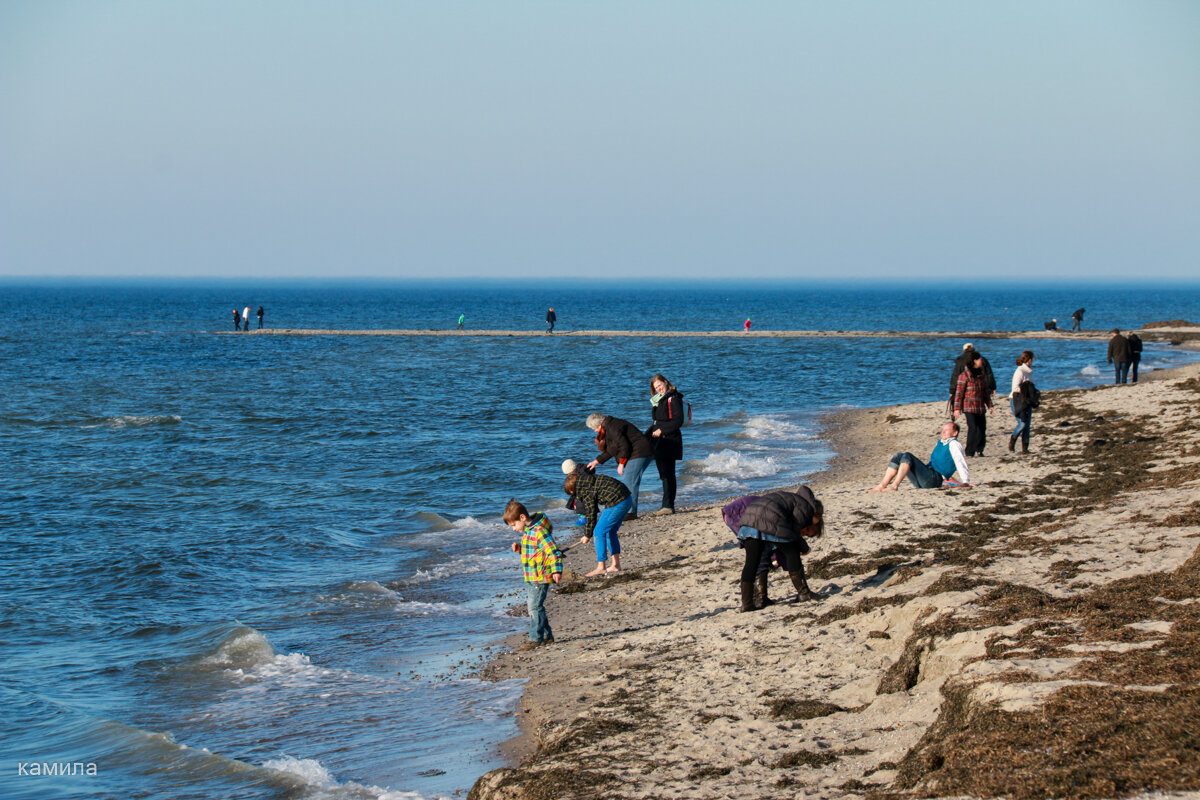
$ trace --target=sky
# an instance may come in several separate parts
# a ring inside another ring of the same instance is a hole
[[[839,1],[684,2],[215,0],[0,0],[0,276],[303,279],[525,279],[781,281],[830,280],[1200,280],[1200,4],[1193,0]]]

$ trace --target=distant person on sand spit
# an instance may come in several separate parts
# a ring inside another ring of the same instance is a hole
[[[592,412],[584,422],[588,428],[596,432],[595,442],[602,454],[587,465],[588,470],[594,470],[601,464],[615,457],[618,461],[617,471],[633,496],[628,518],[636,520],[641,478],[653,455],[650,442],[641,430],[625,420]]]
[[[1081,331],[1082,329],[1081,325],[1085,310],[1085,309],[1081,307],[1072,313],[1073,327],[1072,325],[1071,331]]]
[[[942,426],[939,441],[934,445],[929,463],[922,462],[910,452],[898,452],[894,454],[880,483],[867,492],[880,492],[898,490],[905,476],[917,489],[940,488],[957,473],[959,485],[969,485],[970,477],[962,444],[956,440],[960,430],[956,422],[947,422]]]
[[[263,326],[264,310],[263,306],[260,305],[257,310],[256,314],[258,323],[258,329],[262,329]]]
[[[984,373],[984,356],[973,350],[973,359],[960,374],[953,399],[952,419],[956,419],[959,414],[965,415],[968,427],[967,441],[965,452],[966,457],[983,456],[986,443],[986,414],[994,412],[991,390],[988,386]]]
[[[656,374],[650,380],[653,424],[646,430],[646,435],[651,443],[653,456],[662,485],[662,507],[653,513],[657,515],[674,513],[677,488],[676,471],[676,462],[682,459],[682,436],[680,429],[686,423],[683,396],[662,374]]]
[[[1138,369],[1143,349],[1143,343],[1137,333],[1132,331],[1126,338],[1130,352],[1130,382],[1134,383],[1138,383]]]
[[[241,331],[241,316],[238,310],[235,308],[232,312],[235,331]]]
[[[547,328],[546,332],[552,334],[557,318],[554,307],[550,307],[547,312],[545,319],[547,324]]]
[[[465,313],[462,313],[458,319],[457,323],[456,330],[463,330],[464,326],[465,318]]]
[[[751,326],[751,322],[750,318],[747,318],[744,323],[744,332],[749,333]]]
[[[746,553],[740,580],[740,612],[754,611],[754,583],[764,549],[772,544],[785,556],[790,579],[797,591],[797,601],[817,599],[808,586],[801,556],[810,550],[805,539],[819,537],[823,532],[823,506],[808,487],[801,486],[796,492],[780,491],[761,496],[747,506],[740,516],[737,536]]]
[[[251,309],[248,304],[244,309],[242,313],[243,323],[243,331],[247,333],[250,329],[249,324],[251,313]]]
[[[529,640],[532,645],[550,644],[554,641],[544,604],[551,583],[558,584],[561,578],[564,555],[552,538],[552,526],[548,518],[542,513],[530,514],[524,505],[514,499],[509,501],[503,515],[504,522],[514,531],[523,535],[521,541],[512,543],[511,548],[514,553],[520,554],[527,596],[527,606],[530,618]]]
[[[1132,358],[1128,340],[1120,334],[1119,329],[1112,329],[1108,347],[1107,362],[1114,365],[1115,385],[1127,384],[1128,374]]]
[[[1028,453],[1031,428],[1031,418],[1036,400],[1036,389],[1032,381],[1034,352],[1026,349],[1017,360],[1017,365],[1012,378],[1010,396],[1010,407],[1017,423],[1010,437],[1008,450],[1014,453],[1016,441],[1020,439],[1022,446],[1022,453]]]
[[[591,577],[619,572],[621,547],[617,534],[632,503],[630,490],[621,482],[609,476],[590,473],[586,467],[579,467],[566,476],[564,491],[573,498],[567,505],[585,518],[583,544],[594,538],[597,566],[584,576]]]

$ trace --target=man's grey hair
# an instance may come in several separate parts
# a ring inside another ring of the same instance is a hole
[[[595,431],[600,428],[605,418],[605,415],[598,413],[592,413],[588,415],[585,423],[588,428]]]

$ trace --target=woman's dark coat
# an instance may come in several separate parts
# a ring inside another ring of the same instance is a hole
[[[801,531],[811,525],[816,512],[815,497],[809,488],[801,486],[796,492],[774,492],[763,496],[746,508],[740,519],[741,526],[754,528],[760,532],[786,540],[803,541]]]
[[[614,417],[605,417],[602,425],[604,436],[602,453],[596,460],[602,464],[615,457],[623,462],[632,458],[652,458],[652,449],[649,441],[640,430],[625,420]]]
[[[672,388],[652,410],[653,424],[646,430],[645,435],[652,442],[656,458],[669,458],[677,461],[682,459],[682,436],[680,429],[685,421],[684,415],[685,411],[682,394]],[[651,436],[655,430],[661,430],[661,436],[656,438]]]

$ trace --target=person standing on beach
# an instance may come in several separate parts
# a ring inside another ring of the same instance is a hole
[[[1073,312],[1072,316],[1073,324],[1071,331],[1081,331],[1082,329],[1081,324],[1085,311],[1082,307]]]
[[[1126,384],[1131,361],[1131,351],[1128,340],[1120,334],[1119,329],[1113,329],[1108,347],[1107,362],[1114,365],[1115,385]]]
[[[953,404],[959,377],[968,364],[974,361],[975,355],[979,352],[974,349],[973,343],[964,343],[961,355],[956,358],[952,372],[949,388],[948,412],[953,415]],[[983,373],[988,392],[994,394],[997,385],[990,364],[987,359],[983,358]]]
[[[264,310],[263,306],[260,305],[257,310],[256,314],[258,323],[258,329],[262,329],[263,326]]]
[[[630,508],[632,499],[629,489],[621,482],[609,476],[590,473],[585,466],[568,473],[564,483],[564,491],[572,498],[567,506],[585,518],[584,533],[581,543],[594,539],[597,567],[584,576],[589,577],[618,573],[620,569],[620,543],[617,534]]]
[[[1138,383],[1138,369],[1143,349],[1143,342],[1136,332],[1131,331],[1126,338],[1130,352],[1130,383]]]
[[[744,323],[744,332],[749,333],[751,326],[751,319],[747,318]]]
[[[968,432],[965,453],[966,457],[982,456],[986,441],[986,414],[994,412],[992,393],[987,385],[983,367],[984,357],[978,351],[973,351],[973,359],[959,375],[953,401],[952,419],[956,419],[960,413],[966,417]]]
[[[232,312],[235,331],[241,331],[241,316],[238,310],[235,308]]]
[[[587,465],[588,470],[594,470],[601,464],[614,457],[618,459],[618,473],[633,496],[628,519],[637,519],[638,499],[642,475],[652,458],[653,452],[650,442],[641,431],[626,420],[597,413],[591,413],[584,422],[588,428],[596,432],[596,443],[602,454]]]
[[[251,309],[248,304],[243,310],[242,314],[243,324],[243,331],[246,332],[250,331],[249,322],[251,314]]]
[[[558,584],[561,578],[564,556],[552,537],[552,526],[548,518],[541,512],[531,516],[524,505],[514,499],[507,504],[503,516],[504,522],[514,531],[523,535],[521,541],[512,543],[511,548],[514,553],[520,554],[527,596],[527,607],[530,618],[529,641],[533,646],[553,643],[553,636],[544,605],[551,583]]]
[[[737,536],[745,551],[745,557],[740,579],[740,612],[754,611],[754,583],[764,549],[771,543],[785,556],[790,579],[797,591],[797,602],[817,599],[808,586],[801,556],[810,551],[805,539],[823,535],[823,506],[808,487],[801,486],[796,492],[778,491],[762,496],[748,505],[740,515]]]
[[[674,514],[677,488],[676,472],[676,462],[682,459],[682,435],[680,429],[686,422],[683,395],[661,374],[656,374],[650,380],[652,413],[653,422],[644,435],[651,441],[653,456],[662,485],[662,506],[653,515]]]
[[[557,319],[554,307],[550,307],[547,312],[545,318],[547,325],[546,333],[552,334]]]
[[[464,330],[465,314],[466,313],[462,313],[458,319],[457,323],[456,330]]]
[[[970,485],[970,476],[962,444],[956,440],[961,428],[951,420],[942,426],[939,441],[935,444],[928,463],[923,462],[910,452],[897,452],[893,456],[880,483],[867,492],[896,491],[906,477],[917,489],[940,488],[957,473],[961,485]]]
[[[1032,386],[1031,375],[1034,352],[1026,349],[1017,360],[1017,365],[1012,378],[1010,396],[1010,407],[1017,423],[1010,437],[1008,448],[1009,452],[1014,452],[1016,443],[1019,438],[1022,444],[1022,453],[1028,453],[1033,406],[1028,401],[1029,390],[1022,387],[1027,383]]]

